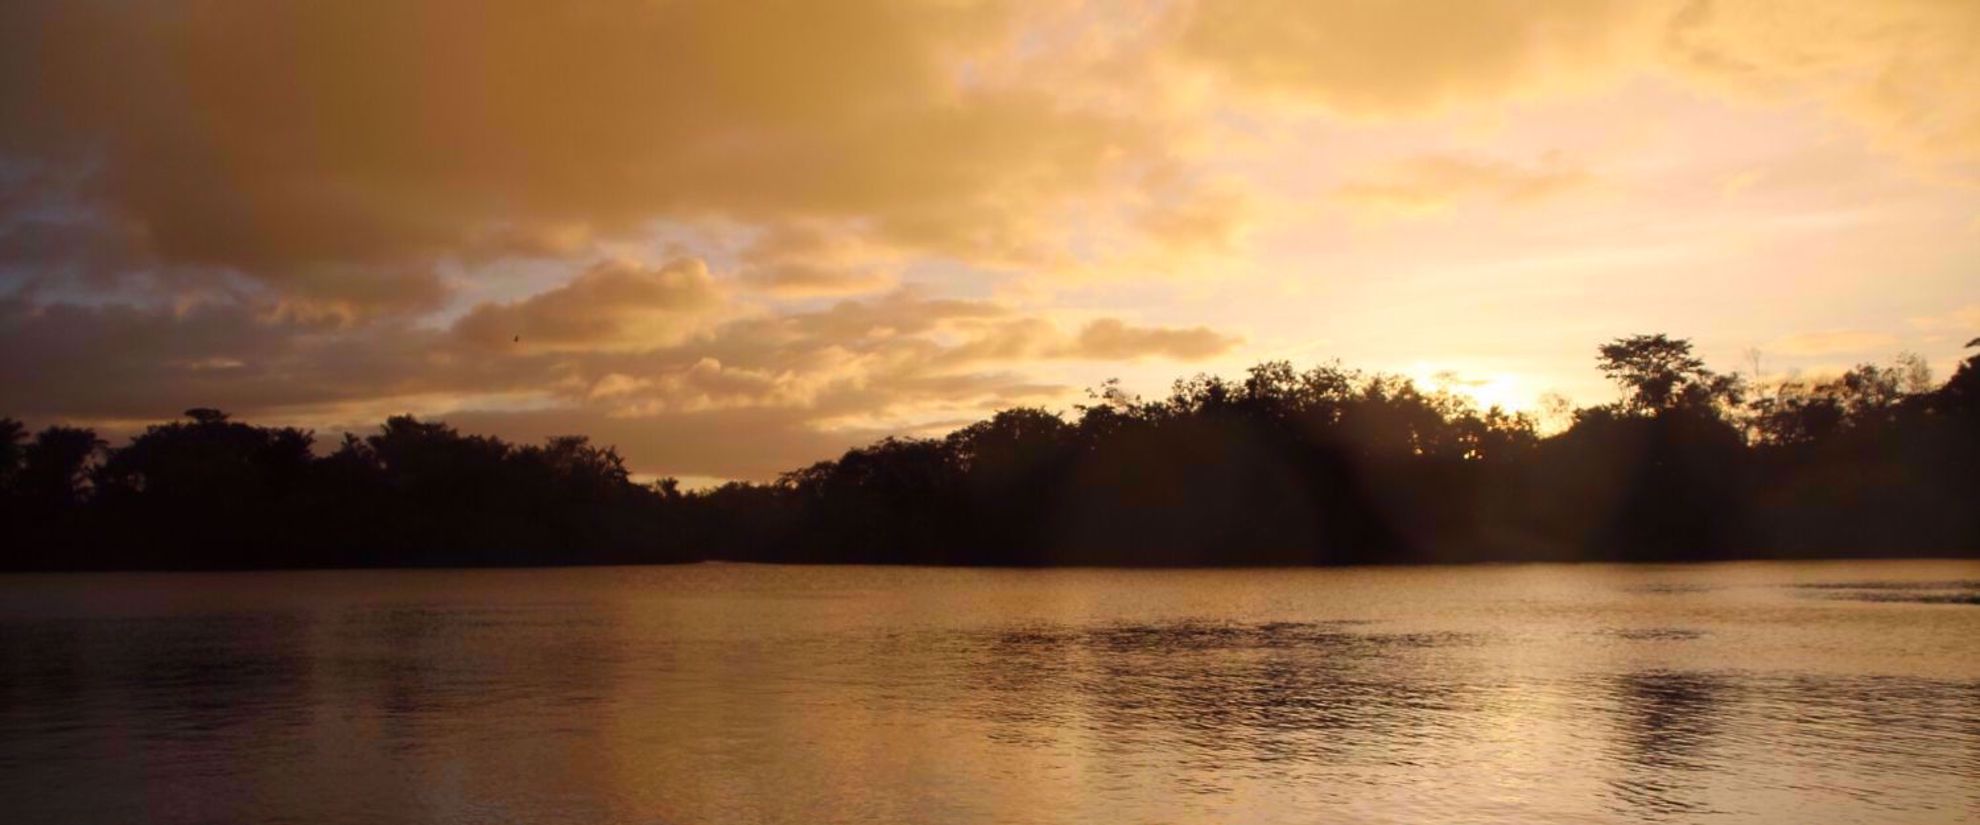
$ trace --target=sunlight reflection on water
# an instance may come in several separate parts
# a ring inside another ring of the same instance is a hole
[[[259,574],[0,577],[0,806],[10,822],[1277,822],[1980,822],[1980,607],[1980,565],[1955,561],[1674,567],[1550,566],[1292,571],[997,571],[723,566],[530,571],[383,571]]]

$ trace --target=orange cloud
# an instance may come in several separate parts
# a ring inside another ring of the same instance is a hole
[[[1209,68],[1242,90],[1290,100],[1308,100],[1348,114],[1374,116],[1421,113],[1460,103],[1528,93],[1535,88],[1567,83],[1586,85],[1608,76],[1636,52],[1645,4],[1600,0],[1532,3],[1521,0],[1477,0],[1461,3],[1418,0],[1379,3],[1272,1],[1240,3],[1204,2],[1193,4],[1179,43],[1182,55]]]
[[[480,347],[517,347],[531,352],[552,349],[650,348],[676,342],[708,326],[724,309],[722,299],[703,261],[683,258],[653,269],[626,262],[609,262],[596,265],[561,287],[517,302],[480,305],[458,321],[452,330],[460,339]]]
[[[744,252],[745,266],[738,278],[744,285],[780,297],[810,297],[860,294],[884,290],[897,284],[896,268],[898,255],[865,239],[857,226],[846,225],[828,227],[812,222],[786,222],[773,225]]]
[[[1810,97],[1867,127],[1879,141],[1898,150],[1934,159],[1980,162],[1980,98],[1971,93],[1972,77],[1980,76],[1980,4],[1923,0],[1865,3],[1842,0],[1752,0],[1738,3],[1691,0],[1669,18],[1664,40],[1666,60],[1686,74],[1737,92],[1775,97]]]
[[[1123,360],[1151,356],[1167,357],[1179,360],[1198,360],[1223,354],[1239,343],[1239,339],[1217,333],[1205,327],[1181,329],[1147,328],[1132,327],[1116,319],[1107,318],[1094,321],[1083,327],[1073,343],[1062,351],[1066,356],[1106,360]]]
[[[1593,176],[1587,171],[1564,162],[1552,152],[1531,166],[1445,155],[1426,155],[1412,158],[1370,176],[1350,181],[1337,189],[1336,196],[1351,205],[1407,213],[1436,211],[1462,199],[1477,198],[1509,204],[1527,203],[1548,198],[1591,184]]]

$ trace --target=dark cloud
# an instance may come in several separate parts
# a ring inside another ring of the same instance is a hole
[[[495,254],[574,254],[596,237],[633,234],[655,219],[727,218],[770,225],[803,216],[857,221],[877,238],[947,254],[1008,258],[1044,249],[1037,220],[1070,193],[1095,187],[1112,151],[1137,139],[1131,122],[1061,108],[1048,94],[958,86],[959,60],[1012,34],[1011,14],[994,3],[839,2],[425,2],[121,4],[29,1],[0,10],[0,160],[59,168],[84,179],[78,199],[164,265],[218,266],[344,310],[431,304],[437,260]],[[834,290],[842,279],[787,268],[761,276],[771,288]],[[43,232],[37,244],[81,248],[84,242]]]

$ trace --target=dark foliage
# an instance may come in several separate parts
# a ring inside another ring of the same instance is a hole
[[[1700,560],[1730,558],[1974,554],[1980,543],[1980,356],[1936,389],[1917,359],[1859,367],[1832,381],[1755,387],[1707,369],[1685,341],[1658,335],[1623,338],[1601,347],[1599,364],[1623,392],[1616,404],[1577,410],[1571,427],[1542,439],[1533,420],[1421,390],[1406,379],[1324,366],[1301,372],[1283,361],[1257,365],[1240,381],[1197,375],[1151,403],[1104,385],[1069,419],[1041,409],[1010,409],[940,439],[890,438],[760,484],[734,483],[684,496],[671,479],[649,486],[632,483],[617,453],[572,436],[524,447],[403,416],[321,452],[308,431],[250,426],[203,408],[110,450],[91,431],[55,426],[30,437],[18,421],[0,419],[0,503],[11,540],[5,567],[57,569],[640,563],[705,560],[1003,565],[1285,565],[1500,560]]]
[[[318,457],[307,431],[249,426],[214,410],[194,409],[181,421],[150,427],[124,447],[109,451],[88,431],[51,427],[20,451],[21,428],[12,420],[0,421],[0,440],[8,441],[0,476],[9,481],[5,496],[8,530],[15,538],[4,564],[15,569],[174,569],[420,565],[523,565],[684,561],[669,504],[680,502],[674,488],[633,485],[617,453],[580,437],[555,437],[542,446],[514,446],[497,439],[462,435],[443,424],[395,416],[368,438],[346,435],[338,447]]]

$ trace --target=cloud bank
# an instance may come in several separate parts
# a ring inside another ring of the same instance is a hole
[[[1368,276],[1300,269],[1306,237],[1349,260],[1387,249],[1397,269],[1470,240],[1403,236],[1378,249],[1311,202],[1419,216],[1487,209],[1510,226],[1524,212],[1572,208],[1591,190],[1652,192],[1744,170],[1672,168],[1648,130],[1627,136],[1573,107],[1687,96],[1744,112],[1818,111],[1826,124],[1933,186],[1970,186],[1980,150],[1980,5],[1952,2],[1241,2],[577,2],[111,3],[26,1],[0,7],[0,413],[92,423],[163,417],[189,406],[221,406],[247,417],[331,427],[408,409],[514,434],[585,430],[625,444],[640,470],[755,478],[876,432],[971,416],[1000,403],[1054,403],[1112,371],[1274,354],[1313,329],[1276,301],[1310,287],[1380,296]],[[1797,352],[1868,346],[1906,328],[1897,309],[1893,326],[1843,338],[1780,339]]]

